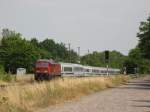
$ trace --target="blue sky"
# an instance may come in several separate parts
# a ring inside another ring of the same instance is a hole
[[[136,36],[136,34],[141,21],[145,21],[150,14],[150,0],[0,0],[0,29],[4,28],[8,28],[16,31],[21,33],[25,38],[30,39],[35,36],[39,40],[43,40],[46,38],[50,38],[55,40],[58,42],[71,43],[71,46],[75,51],[79,45],[81,48],[81,54],[87,53],[88,49],[92,52],[93,51],[102,51],[107,49],[110,50],[117,50],[123,53],[123,54],[127,54],[130,49],[134,48],[137,44],[138,39]]]

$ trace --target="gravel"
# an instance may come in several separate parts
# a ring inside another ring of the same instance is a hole
[[[50,107],[40,112],[150,112],[150,80],[148,80],[149,78],[143,78],[145,79],[140,79],[132,81],[125,85],[121,86],[117,88],[114,88],[99,92],[83,97],[80,99],[76,101],[73,101],[67,102],[63,105],[59,105]]]

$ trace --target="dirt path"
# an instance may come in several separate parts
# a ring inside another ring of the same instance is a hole
[[[44,112],[150,112],[150,80],[146,79],[136,80],[132,81],[125,85],[117,88],[107,90],[83,97],[79,100],[77,101],[69,102],[63,105],[54,107],[51,107],[43,111]]]

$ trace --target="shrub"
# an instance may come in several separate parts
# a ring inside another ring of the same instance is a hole
[[[4,73],[4,68],[1,64],[0,67],[0,74],[4,74],[5,72]]]
[[[4,70],[4,68],[1,64],[0,67],[0,80],[5,81],[11,81],[11,79],[12,79],[10,74],[6,74]]]

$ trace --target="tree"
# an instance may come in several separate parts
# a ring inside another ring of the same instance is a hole
[[[56,44],[54,40],[50,39],[45,39],[44,41],[40,42],[40,45],[41,49],[44,49],[50,53],[52,57],[51,58],[55,59],[57,57],[57,53]]]
[[[106,66],[105,59],[104,60],[105,53],[103,52],[95,52],[97,51],[94,52],[91,54],[86,55],[81,58],[81,63],[85,65],[95,66],[104,67]],[[111,51],[110,53],[109,66],[113,68],[122,68],[124,60],[125,60],[125,56],[119,52],[115,51]]]
[[[66,45],[62,43],[56,43],[54,40],[50,39],[45,39],[44,41],[40,42],[40,48],[43,49],[51,54],[51,58],[57,61],[70,62],[70,61],[75,63],[76,61],[77,63],[78,57],[77,53],[73,50],[68,51],[70,50],[66,50],[68,49],[64,46]]]
[[[52,58],[52,56],[50,52],[48,51],[46,51],[48,50],[42,47],[44,46],[41,46],[39,42],[36,38],[32,38],[30,41],[31,44],[35,47],[37,51],[40,55],[40,58],[43,59],[48,59]]]
[[[128,74],[129,73],[133,73],[135,68],[137,68],[139,73],[143,73],[141,74],[146,73],[150,73],[150,60],[145,58],[142,57],[144,56],[142,56],[140,48],[137,46],[137,47],[131,50],[130,51],[127,59],[125,60],[124,65],[127,69]]]
[[[100,53],[95,51],[91,54],[86,55],[82,57],[81,58],[81,63],[85,65],[96,66],[105,66],[104,59],[104,53]]]
[[[31,44],[35,45],[33,46],[39,47],[39,43],[37,39],[36,38],[32,38],[30,42],[31,42]]]
[[[139,39],[139,44],[138,45],[141,51],[142,55],[142,57],[149,59],[150,59],[150,51],[149,53],[150,49],[150,18],[149,16],[146,22],[141,22],[139,29],[139,34],[138,32],[137,36]]]
[[[125,56],[119,52],[114,50],[115,51],[111,51],[110,54],[110,63],[109,61],[110,67],[117,68],[122,68],[123,66],[123,64],[126,58],[126,56]]]
[[[22,39],[20,34],[13,32],[13,34],[10,34],[7,38],[5,35],[2,39],[2,45],[0,49],[0,59],[4,66],[7,72],[8,71],[10,70],[13,73],[15,73],[17,68],[19,67],[23,67],[27,69],[27,71],[32,71],[33,67],[33,66],[35,62],[40,56],[36,49],[30,42],[25,40],[26,39]]]
[[[137,60],[141,60],[142,56],[141,55],[141,50],[137,47],[135,48],[130,50],[129,55],[129,57],[133,59],[139,61]]]

